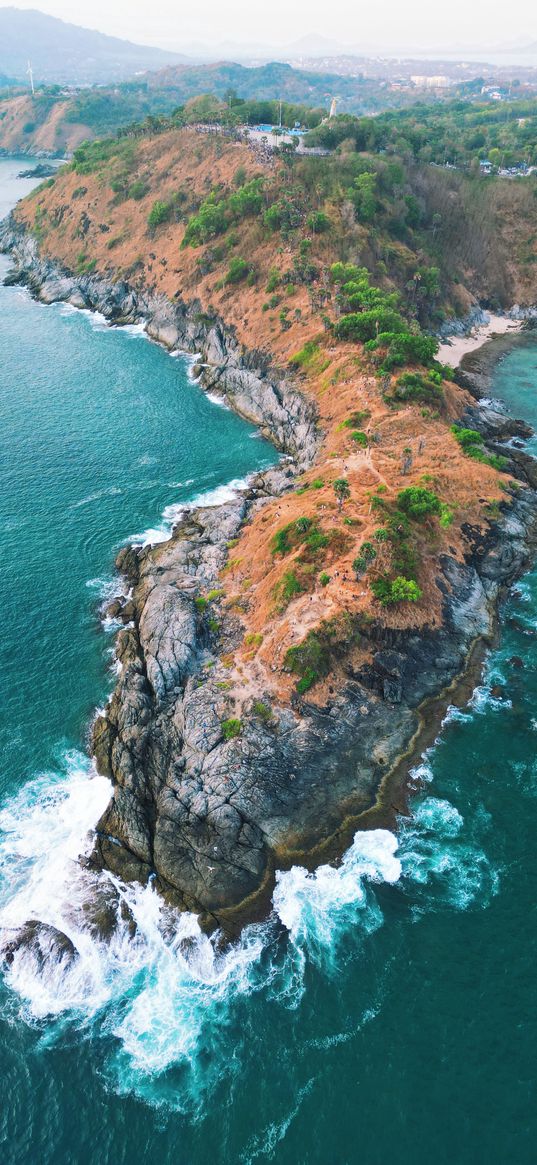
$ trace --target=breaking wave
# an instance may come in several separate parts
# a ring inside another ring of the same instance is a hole
[[[110,783],[96,774],[82,753],[68,752],[57,772],[43,774],[28,784],[0,810],[0,945],[5,946],[31,919],[65,936],[72,958],[56,950],[46,931],[38,953],[31,944],[18,948],[4,974],[11,991],[7,1006],[39,1030],[44,1041],[53,1041],[71,1024],[83,1035],[104,1038],[110,1047],[105,1070],[111,1086],[120,1094],[133,1093],[152,1104],[193,1112],[225,1073],[239,1071],[237,1062],[230,1063],[225,1035],[244,998],[259,992],[275,1006],[294,1010],[301,1004],[310,974],[339,975],[348,952],[356,959],[385,921],[385,894],[391,892],[408,901],[413,912],[448,907],[465,910],[474,903],[485,904],[497,889],[497,876],[454,805],[432,796],[417,797],[412,818],[400,821],[398,836],[384,829],[358,832],[339,866],[322,865],[314,873],[297,866],[277,874],[272,913],[267,922],[246,927],[237,943],[222,948],[218,935],[204,935],[194,914],[178,914],[162,902],[152,885],[123,885],[110,875],[91,873],[76,860],[91,848],[92,832],[110,797]],[[116,903],[113,926],[105,939],[89,922],[85,907],[100,892]],[[260,1149],[258,1141],[248,1149],[252,1161]],[[266,1131],[269,1142],[278,1137],[276,1128]],[[373,1007],[362,1019],[366,1023],[377,1013]]]
[[[170,504],[163,510],[161,523],[157,526],[147,529],[142,533],[131,536],[129,540],[133,545],[144,547],[154,545],[169,540],[174,527],[178,523],[185,512],[197,508],[207,508],[224,504],[234,500],[240,492],[248,487],[250,477],[232,479],[229,483],[199,493],[188,501]]]

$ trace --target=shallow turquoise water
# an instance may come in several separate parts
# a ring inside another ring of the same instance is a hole
[[[384,831],[358,835],[340,870],[290,871],[277,882],[274,917],[222,956],[199,934],[194,920],[183,916],[176,943],[162,936],[157,898],[148,890],[128,893],[140,930],[135,943],[124,935],[108,950],[81,934],[71,913],[80,889],[72,863],[107,794],[106,782],[90,778],[83,748],[88,718],[109,689],[111,638],[101,630],[95,611],[118,545],[130,535],[160,526],[163,509],[237,478],[275,457],[246,424],[212,406],[188,380],[184,365],[134,333],[106,330],[88,316],[38,306],[17,289],[0,289],[0,399],[2,407],[0,486],[0,586],[2,614],[0,921],[5,926],[29,915],[64,924],[81,944],[80,968],[72,976],[40,978],[29,963],[16,964],[0,991],[0,1153],[7,1163],[189,1165],[274,1161],[286,1165],[453,1165],[535,1161],[536,876],[537,574],[527,576],[505,612],[503,641],[467,711],[452,715],[421,770],[426,782],[397,838]],[[515,412],[537,423],[537,345],[529,343],[506,357],[497,370],[495,392],[509,400]],[[489,683],[501,683],[505,698],[491,700]],[[512,655],[524,658],[523,670],[508,664]]]

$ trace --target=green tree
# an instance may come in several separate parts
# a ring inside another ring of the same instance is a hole
[[[339,478],[334,481],[333,486],[339,508],[340,511],[345,501],[349,499],[351,493],[349,483],[346,478]]]

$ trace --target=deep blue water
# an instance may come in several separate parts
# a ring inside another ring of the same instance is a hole
[[[529,1165],[535,1160],[536,932],[537,573],[526,576],[504,613],[502,642],[467,710],[453,713],[420,770],[425,784],[396,837],[386,831],[358,834],[340,869],[322,868],[313,877],[296,868],[278,879],[272,919],[246,931],[239,945],[221,955],[200,933],[194,918],[182,916],[173,942],[160,929],[159,901],[150,889],[127,891],[139,928],[135,941],[125,933],[104,948],[81,929],[75,913],[85,885],[74,861],[109,794],[106,780],[92,777],[84,746],[88,718],[109,690],[112,640],[100,627],[96,607],[112,576],[113,552],[130,535],[160,528],[164,509],[219,487],[276,458],[245,423],[211,404],[188,379],[187,367],[131,330],[113,331],[87,315],[35,305],[22,290],[0,289],[0,386],[2,450],[0,492],[1,703],[0,924],[7,927],[34,916],[61,926],[77,941],[81,958],[71,974],[40,974],[28,960],[18,959],[0,987],[0,1156],[7,1165],[197,1165],[273,1161],[286,1165]],[[507,355],[496,371],[495,390],[518,413],[537,423],[537,345],[530,342]],[[7,163],[0,162],[0,191],[8,191]],[[491,699],[490,684],[501,684],[502,699]]]

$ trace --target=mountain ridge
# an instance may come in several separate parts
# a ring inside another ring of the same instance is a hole
[[[32,62],[36,81],[72,84],[123,80],[140,70],[157,69],[168,64],[193,63],[189,57],[156,48],[140,45],[49,16],[35,9],[21,10],[11,7],[0,8],[0,72],[25,82],[29,58]]]

